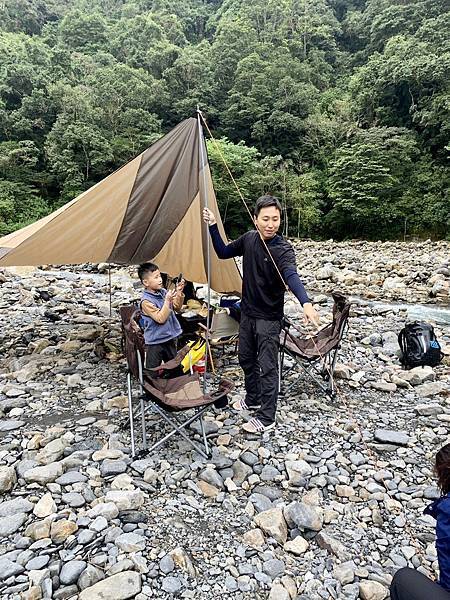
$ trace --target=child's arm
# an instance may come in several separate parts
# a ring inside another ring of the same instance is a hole
[[[176,289],[176,293],[173,299],[173,308],[175,311],[179,311],[182,307],[184,302],[184,297],[183,291],[185,283],[185,282],[184,278],[177,284]]]
[[[169,317],[171,313],[172,307],[172,294],[169,292],[166,296],[164,302],[163,307],[160,309],[149,301],[144,299],[141,304],[141,308],[143,313],[159,324],[165,323]]]

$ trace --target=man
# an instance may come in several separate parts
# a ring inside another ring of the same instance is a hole
[[[243,284],[239,338],[239,362],[244,372],[246,396],[232,405],[237,410],[255,410],[255,416],[242,426],[244,430],[251,433],[262,433],[274,428],[278,391],[278,358],[279,338],[284,310],[285,282],[302,304],[305,318],[318,327],[319,317],[308,297],[304,287],[297,273],[295,255],[291,244],[277,233],[280,226],[282,209],[279,200],[272,196],[266,195],[257,199],[254,211],[254,222],[257,230],[247,232],[236,240],[227,245],[223,241],[217,228],[215,215],[207,207],[203,211],[203,218],[208,225],[214,248],[218,257],[224,259],[243,256]]]

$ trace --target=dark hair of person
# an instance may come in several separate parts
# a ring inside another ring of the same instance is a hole
[[[149,262],[148,262],[141,264],[138,268],[138,276],[142,283],[144,277],[149,273],[152,273],[160,269],[159,268],[156,264]]]
[[[449,494],[450,490],[450,443],[444,446],[437,452],[435,462],[435,472],[437,476],[438,487],[439,487],[443,495]]]
[[[263,195],[257,199],[254,208],[254,216],[258,218],[259,212],[260,214],[261,209],[273,206],[278,209],[281,215],[282,211],[282,207],[280,201],[276,197],[269,195]]]

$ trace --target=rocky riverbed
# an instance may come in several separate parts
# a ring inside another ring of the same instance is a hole
[[[242,417],[229,409],[208,412],[207,430],[213,451],[210,461],[198,456],[182,441],[174,440],[155,454],[134,459],[130,456],[125,375],[116,307],[139,296],[139,287],[128,269],[112,268],[113,316],[109,317],[108,279],[104,265],[68,268],[6,269],[0,272],[0,412],[0,597],[5,600],[42,598],[96,600],[191,598],[197,600],[215,598],[289,600],[348,599],[383,600],[394,572],[406,564],[437,573],[433,519],[423,516],[423,508],[439,494],[433,482],[432,462],[435,451],[449,440],[450,404],[450,325],[436,324],[436,333],[447,354],[441,366],[404,372],[398,361],[396,335],[407,319],[404,309],[374,304],[372,300],[448,304],[450,243],[395,244],[335,243],[298,242],[298,262],[309,289],[313,290],[324,323],[331,317],[330,291],[338,288],[358,298],[351,309],[350,327],[336,367],[338,397],[330,400],[295,368],[284,376],[276,430],[256,440],[241,434]],[[221,373],[236,380],[235,397],[243,391],[236,358],[229,353],[215,361]],[[163,427],[155,415],[150,432],[160,433]],[[299,309],[288,300],[285,311],[296,317]]]

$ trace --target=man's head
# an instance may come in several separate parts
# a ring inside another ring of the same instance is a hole
[[[261,234],[264,240],[269,240],[275,236],[281,224],[281,216],[282,208],[280,202],[276,197],[269,195],[264,195],[257,199],[254,209],[254,222],[258,230]]]
[[[146,262],[139,266],[138,271],[138,275],[145,288],[152,291],[157,291],[161,289],[163,283],[161,274],[159,270],[158,266],[150,262]]]

